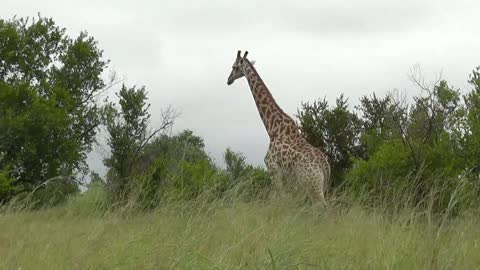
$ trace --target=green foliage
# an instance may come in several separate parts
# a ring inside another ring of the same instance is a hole
[[[237,181],[241,178],[246,176],[247,175],[250,168],[251,167],[247,167],[246,161],[245,163],[246,157],[241,153],[237,153],[235,152],[229,148],[227,148],[224,154],[224,160],[226,167],[226,171],[229,177],[231,183],[235,183]]]
[[[245,199],[249,200],[254,199],[266,198],[268,196],[271,186],[271,179],[269,174],[263,167],[255,167],[246,163],[246,158],[241,152],[235,152],[229,148],[227,148],[224,154],[224,161],[226,166],[225,173],[228,178],[228,184],[227,189],[233,189]]]
[[[132,171],[132,167],[137,158],[147,136],[147,129],[150,116],[148,112],[149,104],[146,103],[147,99],[145,88],[135,89],[135,87],[128,89],[124,84],[117,95],[119,99],[120,109],[117,109],[115,104],[112,102],[107,103],[102,110],[102,120],[107,129],[109,136],[107,144],[110,148],[111,153],[110,157],[104,159],[104,165],[117,175],[116,179],[126,179]]]
[[[12,209],[24,210],[26,209],[31,210],[36,209],[53,207],[66,202],[72,196],[79,193],[78,183],[72,178],[59,176],[50,179],[39,185],[31,191],[23,191],[16,194],[8,204]]]
[[[65,205],[66,214],[71,217],[86,216],[93,215],[97,215],[101,216],[106,213],[109,208],[110,204],[109,204],[107,191],[104,184],[100,182],[95,181],[89,185],[88,190],[82,193],[75,194],[77,196],[72,196]]]
[[[463,132],[461,139],[465,146],[461,149],[465,157],[464,159],[468,168],[472,170],[480,176],[480,65],[471,74],[469,82],[473,88],[468,94],[464,96],[465,106],[465,119],[463,127],[464,134]]]
[[[240,153],[236,153],[228,148],[225,153],[225,159],[226,169],[222,169],[214,165],[205,152],[203,139],[195,135],[188,129],[176,135],[172,136],[163,135],[156,138],[146,145],[136,167],[135,173],[131,178],[128,187],[128,203],[136,208],[145,209],[151,209],[168,200],[192,200],[204,195],[212,199],[229,198],[240,198],[248,200],[267,197],[271,183],[269,175],[263,168],[251,166],[245,163],[245,157]]]
[[[8,171],[0,171],[0,205],[2,202],[1,198],[7,198],[11,196],[15,189],[14,188],[14,179],[11,178]]]
[[[109,135],[108,142],[111,153],[110,157],[104,159],[104,164],[109,170],[109,177],[107,177],[107,184],[114,200],[122,200],[128,194],[135,167],[144,148],[153,137],[159,132],[169,127],[172,123],[173,119],[165,118],[162,126],[151,133],[148,132],[148,127],[150,120],[150,115],[148,111],[150,104],[147,104],[147,94],[144,87],[137,89],[135,87],[129,88],[123,85],[118,94],[120,109],[118,109],[114,103],[110,102],[105,105],[102,110],[102,120],[107,129]]]
[[[146,145],[135,166],[138,172],[148,171],[149,173],[147,182],[153,193],[158,192],[162,186],[165,189],[173,189],[175,193],[191,196],[198,194],[202,181],[208,181],[211,179],[204,179],[205,175],[211,175],[215,168],[212,162],[205,151],[205,145],[202,138],[194,134],[189,130],[184,130],[178,134],[171,136],[163,134],[155,138]],[[193,187],[188,187],[186,183],[191,183]],[[190,176],[195,179],[187,179]]]
[[[103,179],[102,178],[97,172],[93,171],[90,174],[90,181],[87,186],[88,187],[94,185],[103,185],[105,184]]]
[[[43,187],[37,190],[31,194],[29,194],[28,203],[31,205],[29,206],[35,208],[44,207],[51,207],[65,202],[70,196],[79,192],[78,184],[66,178],[64,179],[50,182]]]
[[[324,148],[331,161],[334,184],[345,183],[344,187],[346,191],[367,196],[369,202],[387,202],[392,206],[400,200],[414,206],[422,205],[438,211],[453,211],[451,205],[452,199],[461,197],[465,205],[470,205],[478,195],[480,184],[479,174],[480,154],[479,148],[480,142],[480,67],[473,71],[469,82],[474,88],[463,97],[460,91],[454,89],[445,81],[439,81],[432,87],[427,87],[421,79],[413,78],[415,83],[421,88],[421,94],[414,97],[412,103],[408,104],[403,97],[391,93],[384,98],[379,98],[375,95],[361,97],[360,104],[350,111],[342,95],[334,108],[330,108],[325,100],[312,103],[305,103],[298,115],[302,130],[307,140],[314,145]]]
[[[396,140],[387,144],[383,144],[371,157],[369,160],[360,159],[356,159],[354,169],[350,170],[347,177],[354,180],[352,184],[356,185],[357,189],[359,190],[366,187],[370,190],[373,189],[380,189],[393,186],[395,181],[402,181],[405,176],[409,174],[412,167],[412,162],[410,154],[408,150],[401,141]]]
[[[406,113],[404,108],[394,103],[393,97],[388,95],[383,98],[378,98],[373,92],[372,96],[363,96],[360,100],[360,105],[356,107],[359,112],[363,125],[360,142],[365,152],[363,154],[363,159],[369,159],[370,156],[374,154],[383,143],[401,137],[401,128],[406,121]]]
[[[263,199],[267,198],[270,193],[272,187],[272,183],[271,178],[269,172],[262,167],[252,167],[250,166],[248,170],[248,176],[246,179],[246,190],[245,194],[248,195],[247,199],[252,200],[259,199]]]
[[[156,159],[161,158],[165,159],[168,164],[166,165],[173,169],[178,167],[178,165],[181,161],[185,161],[193,163],[204,160],[210,160],[205,150],[205,145],[203,139],[189,130],[184,130],[178,134],[171,136],[164,134],[161,135],[152,139],[150,143],[146,144],[140,156],[136,165],[137,170],[142,171],[148,168]]]
[[[140,176],[136,181],[139,185],[147,200],[157,200],[167,193],[178,198],[191,198],[196,196],[201,192],[203,188],[210,187],[209,183],[213,182],[216,175],[216,168],[205,151],[205,146],[202,138],[195,135],[191,130],[184,130],[178,134],[171,136],[164,134],[154,138],[150,143],[146,144],[141,154],[135,167]],[[147,173],[141,173],[147,171]]]
[[[107,178],[107,186],[111,194],[117,202],[133,203],[143,210],[157,206],[165,197],[174,197],[178,199],[188,199],[196,197],[207,188],[211,188],[216,179],[220,178],[217,169],[204,150],[205,145],[202,138],[194,135],[192,131],[186,130],[173,136],[162,134],[158,136],[151,136],[152,140],[135,141],[133,136],[127,136],[131,131],[124,122],[116,120],[117,126],[129,139],[123,141],[125,146],[119,143],[117,145],[121,150],[132,149],[136,151],[125,152],[121,156],[125,156],[130,159],[125,159],[126,171],[125,178],[120,178],[116,170],[112,167]],[[142,129],[146,132],[147,126],[147,121]],[[131,123],[138,122],[135,118],[131,118]],[[122,183],[122,187],[118,189],[118,183]],[[113,156],[108,159],[112,160],[115,152],[111,151]],[[140,136],[141,139],[147,136]],[[118,134],[114,132],[110,134]]]
[[[98,49],[96,41],[83,32],[75,39],[68,37],[64,29],[57,27],[52,19],[43,18],[39,16],[37,20],[20,19],[0,20],[0,131],[0,156],[0,169],[10,167],[10,177],[17,180],[13,183],[19,190],[30,191],[46,180],[59,175],[73,175],[78,172],[86,170],[85,158],[95,139],[95,130],[99,122],[97,115],[98,109],[93,97],[106,86],[100,75],[107,65],[107,61],[102,60],[102,51]]]
[[[106,209],[109,204],[126,206],[130,203],[142,209],[153,208],[169,197],[178,200],[195,200],[206,194],[214,199],[237,198],[248,200],[267,198],[271,185],[270,175],[264,168],[248,165],[243,154],[227,149],[224,155],[225,168],[218,167],[206,153],[203,139],[188,130],[172,136],[161,132],[172,126],[175,115],[171,110],[163,111],[161,127],[151,130],[148,99],[145,87],[122,87],[117,94],[118,104],[105,100],[105,105],[100,109],[93,99],[107,87],[101,76],[107,65],[95,40],[83,32],[76,38],[70,38],[64,29],[56,26],[53,20],[40,17],[35,20],[22,19],[0,20],[0,131],[0,204],[10,200],[34,208],[57,205],[79,191],[74,176],[87,171],[85,157],[94,142],[97,128],[101,123],[106,127],[111,155],[103,160],[109,170],[105,180],[93,172],[88,192],[74,200],[78,207]],[[329,157],[332,174],[330,182],[335,189],[361,196],[366,203],[395,206],[399,201],[411,207],[423,206],[434,212],[454,212],[466,205],[480,204],[478,197],[480,190],[480,66],[471,73],[469,82],[472,88],[464,95],[445,81],[438,81],[431,88],[425,85],[422,78],[412,78],[422,91],[409,104],[404,97],[391,93],[380,99],[377,95],[363,96],[357,106],[351,109],[347,98],[341,95],[331,107],[325,99],[303,104],[298,113],[302,133],[311,144],[324,150]]]
[[[462,177],[464,173],[469,170],[460,153],[465,146],[462,142],[462,125],[464,113],[464,108],[460,101],[460,92],[449,87],[445,81],[441,81],[431,89],[423,88],[424,95],[414,97],[414,102],[409,106],[390,97],[388,102],[378,114],[384,115],[386,120],[382,129],[373,129],[365,126],[364,142],[368,142],[371,137],[376,138],[374,147],[366,147],[370,151],[364,160],[356,159],[356,166],[349,172],[349,182],[356,182],[352,186],[361,187],[370,191],[374,198],[379,198],[394,203],[399,200],[394,194],[406,194],[411,204],[427,204],[426,198],[435,194],[429,203],[437,211],[445,210],[450,200],[459,190],[472,185],[463,183],[460,179],[469,179]],[[469,188],[468,192],[476,190]],[[404,197],[401,201],[407,201]]]
[[[215,170],[208,160],[204,160],[194,163],[186,161],[180,162],[178,171],[174,174],[172,174],[170,178],[168,183],[175,193],[179,195],[180,198],[185,199],[191,199],[196,197],[202,193],[202,191],[213,188],[218,184]]]

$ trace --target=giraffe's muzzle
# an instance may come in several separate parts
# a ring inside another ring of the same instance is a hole
[[[228,80],[227,81],[227,85],[229,85],[233,84],[234,80],[233,76],[229,76]]]

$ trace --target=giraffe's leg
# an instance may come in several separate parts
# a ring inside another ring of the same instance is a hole
[[[277,190],[281,190],[283,188],[282,179],[282,173],[280,167],[275,160],[273,156],[272,149],[270,146],[268,150],[264,160],[271,177],[274,185]]]
[[[317,176],[314,181],[312,181],[313,186],[314,184],[313,192],[314,198],[318,201],[324,206],[327,206],[327,202],[325,197],[324,182],[323,175],[317,175]]]
[[[301,177],[307,193],[312,201],[312,202],[321,204],[326,207],[327,203],[325,196],[325,185],[324,181],[325,181],[323,172],[315,165],[311,165],[303,168],[302,169],[303,172]]]

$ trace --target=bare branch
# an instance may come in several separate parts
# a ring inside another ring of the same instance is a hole
[[[414,66],[410,68],[409,75],[410,81],[412,82],[418,87],[422,90],[427,92],[430,95],[438,84],[442,81],[443,69],[436,73],[435,76],[435,80],[431,82],[427,82],[425,78],[424,73],[421,66],[419,64],[415,64]]]
[[[118,78],[117,73],[115,70],[111,69],[110,72],[108,81],[103,88],[99,91],[95,93],[94,89],[90,92],[84,100],[82,100],[81,104],[83,104],[94,98],[95,98],[103,94],[115,86],[125,81],[125,76],[121,77],[123,78]]]
[[[125,81],[125,76],[123,76],[120,78],[118,78],[118,75],[116,71],[112,69],[110,71],[108,84],[107,82],[105,86],[101,91],[92,96],[94,98],[104,93],[115,86]]]
[[[162,122],[160,126],[152,132],[149,137],[145,139],[140,148],[143,149],[143,148],[149,141],[152,138],[157,134],[162,131],[164,131],[172,126],[173,126],[174,121],[178,116],[179,115],[177,111],[172,108],[172,106],[168,106],[166,109],[162,110],[161,115]]]
[[[396,124],[401,134],[402,141],[404,145],[408,147],[411,153],[413,159],[417,168],[419,167],[419,163],[417,157],[406,130],[403,128],[400,117],[396,117],[396,113],[393,113],[392,116],[394,124]],[[397,90],[392,93],[389,93],[389,97],[390,96],[392,101],[392,105],[396,108],[401,112],[404,113],[408,110],[406,101],[406,97],[405,95],[401,95],[398,90]]]
[[[431,89],[426,82],[423,73],[421,66],[419,64],[415,64],[410,70],[409,73],[409,77],[411,82],[412,82],[423,91],[427,91],[429,94],[431,91]]]
[[[426,97],[429,101],[428,112],[429,116],[428,123],[426,123],[427,127],[427,133],[430,134],[433,129],[433,121],[437,115],[435,108],[435,102],[436,104],[435,95],[435,90],[442,80],[443,69],[435,74],[435,80],[427,84],[421,68],[418,64],[412,67],[410,71],[410,80],[423,91],[427,92],[427,97]],[[423,138],[423,143],[427,142],[428,137],[427,136]]]
[[[161,115],[162,122],[160,126],[152,132],[151,133],[148,137],[144,138],[140,145],[136,150],[133,156],[134,160],[138,157],[140,153],[152,138],[153,138],[159,133],[168,129],[172,127],[175,119],[179,116],[179,114],[172,106],[168,106],[166,109],[162,110]]]

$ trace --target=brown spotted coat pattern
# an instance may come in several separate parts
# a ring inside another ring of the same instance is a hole
[[[255,101],[259,113],[270,139],[270,144],[265,159],[266,166],[273,179],[276,186],[281,187],[285,185],[286,188],[296,189],[300,188],[315,200],[319,200],[326,204],[325,195],[327,191],[330,174],[330,167],[326,155],[319,149],[309,144],[302,135],[294,120],[281,109],[276,102],[265,84],[252,64],[247,58],[248,51],[242,58],[239,51],[230,76],[228,82],[229,85],[235,80],[244,76],[246,77]]]

